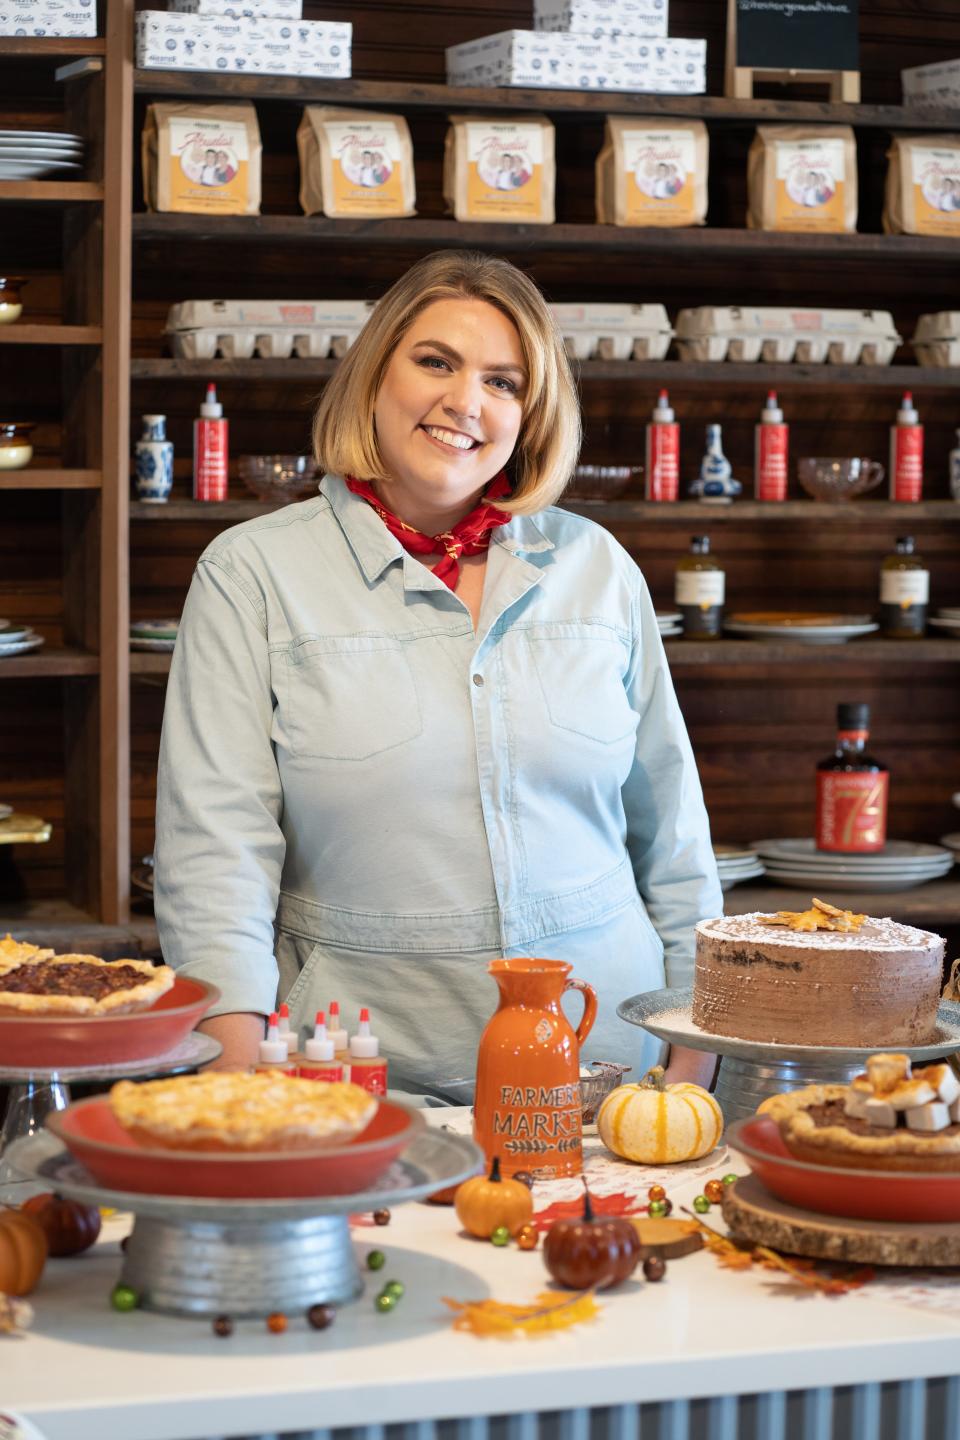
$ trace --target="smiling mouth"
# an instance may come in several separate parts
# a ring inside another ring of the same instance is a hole
[[[461,453],[468,453],[479,448],[481,442],[462,433],[435,426],[423,425],[420,427],[427,436],[445,448]]]

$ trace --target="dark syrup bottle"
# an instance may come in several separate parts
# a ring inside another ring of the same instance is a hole
[[[889,775],[888,767],[866,752],[870,716],[869,705],[862,703],[840,703],[837,712],[837,741],[834,753],[818,763],[816,770],[816,810],[815,843],[818,850],[843,853],[867,853],[881,851],[885,846]]]

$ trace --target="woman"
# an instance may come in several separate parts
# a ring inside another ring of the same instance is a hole
[[[505,260],[448,252],[423,259],[387,292],[327,387],[315,420],[315,451],[327,471],[319,496],[226,531],[201,556],[184,611],[169,681],[160,758],[156,858],[156,914],[167,963],[217,984],[223,997],[204,1027],[225,1045],[220,1064],[249,1064],[279,993],[301,1027],[335,997],[352,1025],[360,1004],[371,1005],[395,1088],[461,1103],[470,1098],[478,1037],[497,1000],[486,962],[502,954],[564,958],[599,991],[600,1015],[584,1053],[643,1067],[657,1057],[657,1041],[616,1018],[617,1002],[644,989],[690,979],[694,922],[723,910],[696,769],[673,691],[650,599],[634,561],[600,526],[551,507],[571,475],[579,444],[579,410],[562,340],[539,290]],[[711,1064],[693,1052],[674,1052],[670,1078],[703,1077]]]

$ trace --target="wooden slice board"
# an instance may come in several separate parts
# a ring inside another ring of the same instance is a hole
[[[791,1206],[773,1197],[752,1174],[725,1188],[721,1211],[733,1238],[762,1244],[784,1253],[832,1261],[897,1266],[952,1267],[960,1265],[960,1223],[933,1224],[859,1220],[825,1215]]]
[[[704,1244],[702,1233],[695,1221],[660,1217],[639,1217],[630,1217],[643,1246],[642,1257],[656,1255],[665,1260],[676,1259],[699,1250]]]

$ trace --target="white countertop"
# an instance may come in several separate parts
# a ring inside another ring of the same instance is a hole
[[[22,1338],[0,1336],[0,1405],[32,1420],[46,1440],[175,1440],[567,1408],[952,1375],[960,1341],[960,1286],[922,1271],[890,1276],[839,1298],[797,1292],[786,1278],[767,1270],[727,1271],[706,1251],[670,1263],[663,1283],[632,1282],[599,1297],[600,1318],[567,1331],[501,1341],[455,1332],[441,1297],[528,1301],[548,1282],[540,1251],[525,1253],[463,1238],[452,1208],[413,1204],[395,1209],[389,1228],[357,1227],[358,1250],[384,1249],[388,1264],[368,1277],[367,1292],[325,1332],[313,1332],[298,1315],[284,1336],[270,1335],[261,1321],[239,1321],[230,1339],[215,1338],[207,1321],[113,1312],[108,1298],[119,1271],[117,1222],[108,1222],[102,1242],[83,1256],[50,1262],[31,1301],[37,1314],[32,1329]],[[708,1177],[746,1168],[720,1149],[709,1163],[672,1170],[630,1167],[638,1191],[664,1178],[674,1203],[689,1203]],[[394,1313],[379,1314],[372,1298],[389,1277],[403,1280],[407,1293]],[[619,1166],[590,1179],[596,1191],[623,1188],[626,1169]],[[434,1120],[466,1126],[466,1112],[431,1112]],[[601,1164],[602,1147],[595,1138],[584,1145],[592,1169]],[[717,1209],[705,1218],[722,1229]]]

